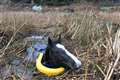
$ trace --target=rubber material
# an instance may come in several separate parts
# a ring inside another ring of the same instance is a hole
[[[40,53],[37,59],[36,60],[36,66],[39,72],[40,72],[46,75],[47,76],[51,77],[56,76],[62,74],[65,70],[65,68],[64,67],[54,68],[49,68],[45,66],[41,63],[43,55],[43,53]]]

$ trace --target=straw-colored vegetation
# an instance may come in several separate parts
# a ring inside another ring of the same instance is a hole
[[[33,69],[33,66],[24,64],[24,65],[18,63],[24,63],[25,53],[25,44],[23,39],[28,36],[35,34],[39,35],[42,34],[47,33],[51,36],[56,37],[60,34],[62,34],[63,44],[74,54],[82,61],[82,65],[80,70],[76,72],[69,71],[64,74],[60,76],[56,77],[56,79],[61,80],[113,80],[118,80],[120,75],[119,70],[119,44],[120,46],[119,40],[119,36],[120,34],[118,29],[118,25],[115,25],[111,23],[112,22],[106,20],[106,21],[99,19],[99,18],[94,10],[89,10],[86,8],[85,10],[79,11],[73,13],[57,12],[33,13],[35,12],[1,12],[0,15],[0,32],[1,30],[0,37],[0,67],[0,79],[4,80],[8,78],[12,78],[14,80],[30,80],[39,79],[37,78],[42,79],[43,76],[39,74],[39,77],[37,74],[37,77],[32,75],[34,71],[34,69],[31,70],[31,66]],[[14,62],[14,60],[16,60],[19,62]]]

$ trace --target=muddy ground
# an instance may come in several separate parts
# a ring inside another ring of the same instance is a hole
[[[3,80],[55,80],[53,79],[62,80],[102,80],[105,78],[108,71],[107,67],[110,67],[110,63],[113,62],[114,64],[115,56],[112,51],[112,47],[111,43],[113,43],[115,34],[119,26],[119,24],[110,22],[111,16],[109,20],[105,20],[100,18],[97,14],[100,10],[98,6],[74,4],[69,6],[44,6],[43,10],[41,13],[33,12],[31,9],[32,5],[24,4],[24,5],[19,4],[17,5],[0,5],[0,41],[1,39],[0,48],[0,58],[0,79]],[[54,38],[57,38],[59,34],[62,34],[62,41],[69,51],[70,51],[75,55],[81,60],[83,65],[82,65],[80,70],[75,72],[76,71],[68,71],[64,74],[53,78],[49,78],[43,75],[38,73],[34,66],[34,63],[28,63],[26,64],[25,60],[26,54],[25,50],[27,45],[24,41],[25,38],[32,35],[42,35],[45,34]],[[120,79],[119,66],[117,66],[117,67],[111,78],[111,80],[116,80]]]

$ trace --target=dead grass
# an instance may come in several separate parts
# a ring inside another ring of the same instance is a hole
[[[23,62],[25,54],[24,49],[25,44],[23,43],[23,39],[28,36],[33,34],[37,34],[38,35],[42,33],[47,33],[51,34],[50,36],[58,37],[58,34],[62,34],[63,40],[63,42],[68,49],[72,52],[81,60],[83,65],[82,64],[81,70],[77,72],[73,72],[69,71],[63,75],[56,77],[56,79],[61,80],[111,80],[115,80],[114,77],[118,80],[119,78],[120,77],[116,77],[119,73],[120,72],[113,72],[119,68],[116,68],[117,63],[119,64],[118,59],[119,61],[119,56],[116,60],[115,54],[112,53],[116,53],[118,55],[117,43],[118,45],[120,44],[115,41],[120,40],[115,37],[115,33],[117,32],[118,27],[113,25],[111,22],[101,20],[96,17],[94,10],[88,10],[86,7],[86,10],[73,13],[55,12],[40,13],[28,12],[1,12],[0,15],[0,28],[4,33],[5,34],[9,35],[9,32],[12,32],[12,36],[9,39],[8,43],[4,45],[4,46],[1,50],[1,57],[0,62],[4,63],[5,64],[0,65],[0,69],[3,69],[3,66],[5,71],[7,69],[10,71],[12,71],[11,65],[9,64],[10,56],[13,60],[17,55]],[[10,74],[11,72],[8,74],[13,78],[20,77],[19,79],[19,80],[23,80],[24,78],[22,77],[28,77],[32,75],[27,75],[28,74],[25,72],[21,72],[25,74],[26,74],[25,76],[19,77],[22,75],[17,74],[13,71],[14,74]],[[5,77],[1,71],[3,70],[0,70],[0,78]],[[22,43],[22,47],[21,48],[20,43]],[[5,66],[7,66],[10,68],[5,68]],[[26,67],[23,68],[26,70]],[[3,37],[4,35],[0,36]],[[41,76],[37,77],[40,78]],[[32,78],[34,78],[33,75]],[[17,44],[16,46],[14,45]],[[113,46],[114,43],[114,48]],[[114,50],[115,52],[112,51]]]
[[[112,12],[108,13],[109,12],[102,12],[102,11],[98,13],[97,16],[102,19],[116,24],[120,24],[120,13],[117,11]]]

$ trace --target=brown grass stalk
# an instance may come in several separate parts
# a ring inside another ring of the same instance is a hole
[[[115,40],[113,46],[114,53],[115,53],[117,57],[110,71],[108,76],[105,77],[105,80],[110,80],[111,77],[114,71],[114,70],[116,67],[120,58],[120,29],[119,29],[116,34],[115,36]]]
[[[16,30],[11,38],[5,48],[0,56],[1,57],[3,57],[5,54],[6,49],[8,48],[10,44],[13,40],[18,31],[25,25],[25,23],[23,24]]]

